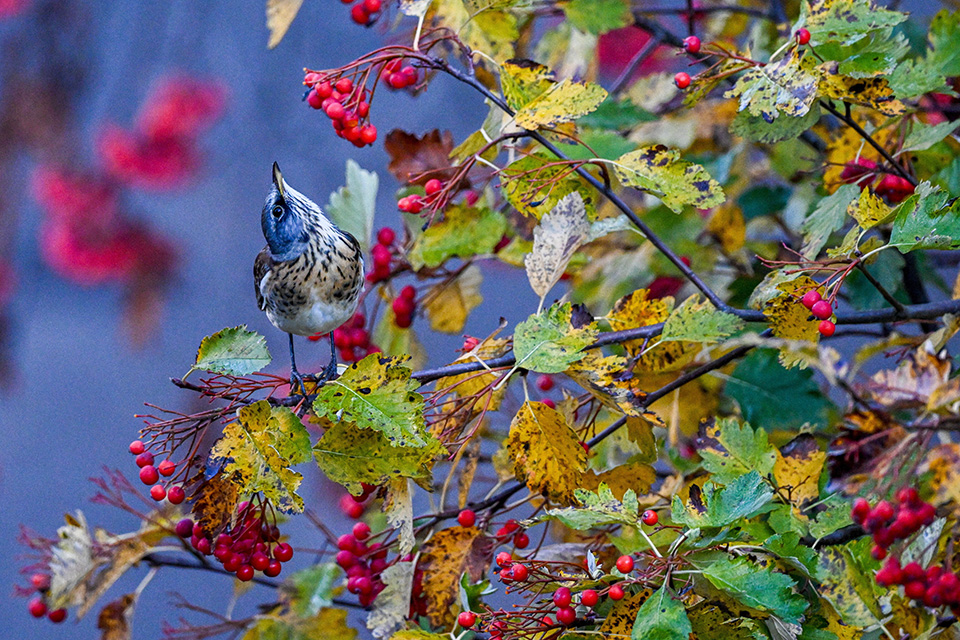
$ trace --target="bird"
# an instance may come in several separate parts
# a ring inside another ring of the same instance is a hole
[[[353,316],[359,304],[364,281],[363,255],[357,239],[334,224],[316,203],[292,187],[284,180],[278,164],[274,161],[271,188],[262,210],[261,221],[262,232],[267,243],[257,256],[254,263],[255,292],[258,305],[273,325],[288,334],[291,364],[291,390],[299,386],[303,396],[307,396],[303,377],[297,369],[294,348],[294,335],[306,336],[329,333],[331,359],[318,383],[334,379],[337,372],[337,362],[333,331]]]

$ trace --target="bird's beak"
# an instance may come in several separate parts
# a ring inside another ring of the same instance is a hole
[[[284,190],[284,184],[281,172],[278,165],[275,161],[273,164],[273,182],[281,197],[285,197]]]

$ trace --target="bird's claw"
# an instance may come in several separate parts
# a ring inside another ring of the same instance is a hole
[[[292,394],[296,394],[298,384],[300,389],[300,394],[305,398],[307,395],[305,384],[305,377],[294,368],[291,373],[290,387]]]

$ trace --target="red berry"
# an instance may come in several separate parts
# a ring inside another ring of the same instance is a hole
[[[925,584],[921,581],[912,581],[905,584],[904,591],[905,595],[910,599],[917,600],[921,600],[926,592]]]
[[[520,529],[520,525],[516,519],[508,519],[504,524],[503,528],[508,534],[516,532]]]
[[[854,500],[851,512],[851,518],[856,522],[862,524],[867,517],[871,509],[869,503],[866,499],[861,497]]]
[[[657,524],[659,519],[657,512],[652,510],[647,510],[642,513],[641,519],[643,523],[648,526],[653,526]]]
[[[904,566],[902,570],[903,574],[903,579],[908,582],[921,580],[925,577],[925,573],[922,567],[916,562],[911,562]]]
[[[819,319],[824,320],[830,318],[833,314],[832,306],[825,300],[820,300],[813,304],[810,310],[813,316]]]
[[[560,587],[553,593],[553,603],[559,608],[568,607],[572,601],[572,597],[571,590],[566,587]]]
[[[497,553],[495,560],[497,565],[503,568],[510,566],[512,563],[512,557],[510,553],[505,551]]]
[[[248,564],[244,564],[239,567],[236,571],[236,575],[239,580],[244,582],[249,581],[253,578],[254,574],[254,568]]]
[[[511,571],[511,575],[513,580],[521,582],[525,581],[529,575],[528,569],[524,564],[517,563],[512,566]]]
[[[145,447],[143,442],[139,440],[136,440],[130,443],[129,448],[130,453],[134,455],[140,455],[145,451]]]
[[[387,79],[388,84],[391,88],[396,89],[404,89],[407,85],[407,80],[405,75],[399,72],[395,72],[390,74]]]
[[[353,553],[356,549],[356,539],[353,535],[349,534],[344,534],[339,537],[337,545],[341,551],[347,551]]]
[[[923,503],[916,513],[917,517],[923,526],[928,526],[933,523],[936,518],[936,508],[931,504],[927,503]]]
[[[157,484],[152,487],[150,491],[151,497],[156,501],[162,501],[166,496],[166,489],[161,485]]]
[[[341,497],[339,504],[341,511],[350,518],[356,519],[362,516],[364,509],[363,505],[356,500],[352,495],[346,494]]]
[[[314,88],[318,95],[321,100],[324,100],[332,96],[333,89],[331,83],[327,80],[316,85]]]
[[[155,484],[159,479],[159,474],[153,465],[148,465],[141,468],[139,475],[142,482],[147,485]]]
[[[592,607],[596,605],[599,599],[599,597],[596,591],[591,589],[588,589],[581,592],[580,599],[581,604],[588,607]]]
[[[369,15],[361,2],[351,8],[351,19],[356,23],[360,25],[367,25],[369,21]]]
[[[271,560],[267,568],[263,572],[265,576],[272,577],[276,577],[281,573],[282,567],[280,562],[276,560]]]
[[[817,302],[821,300],[821,296],[819,292],[815,289],[811,289],[806,292],[801,299],[801,303],[808,309],[811,309],[813,305]]]
[[[881,560],[885,559],[887,555],[887,550],[883,546],[875,545],[871,550],[871,556],[876,560]]]
[[[620,584],[615,584],[610,587],[608,594],[611,600],[617,601],[621,600],[625,594],[623,588]]]
[[[50,576],[42,573],[36,573],[31,576],[30,580],[31,584],[35,590],[40,591],[48,589],[50,585]]]
[[[514,545],[517,549],[524,549],[528,547],[530,541],[528,535],[525,533],[517,533],[514,537],[513,541]]]
[[[173,474],[176,468],[176,464],[169,460],[163,460],[157,467],[158,472],[163,476],[167,477]]]
[[[476,620],[476,615],[471,611],[462,611],[458,616],[458,624],[465,629],[470,628],[475,624]]]
[[[340,120],[345,114],[345,110],[342,104],[335,101],[331,101],[327,106],[325,110],[326,115],[334,120]]]
[[[859,183],[862,190],[871,182],[878,167],[877,163],[872,160],[865,158],[859,158],[858,160],[845,164],[840,176],[841,181],[848,183]],[[866,180],[867,176],[870,180]]]
[[[476,519],[476,515],[474,511],[467,509],[461,511],[458,515],[457,519],[460,526],[465,527],[471,527],[475,525]]]
[[[371,532],[370,526],[364,522],[359,522],[354,525],[352,531],[353,535],[357,540],[361,541],[366,540],[369,536]]]
[[[275,559],[281,562],[288,562],[293,556],[293,549],[288,543],[281,543],[274,548],[273,555]]]
[[[832,321],[828,320],[822,320],[818,326],[818,330],[821,335],[825,337],[830,337],[835,334],[836,326]]]
[[[699,53],[701,46],[701,40],[697,36],[691,35],[683,40],[683,47],[688,53],[695,54]]]
[[[341,78],[334,85],[337,91],[344,95],[350,93],[353,87],[353,81],[349,78]]]
[[[634,567],[634,561],[632,557],[628,555],[622,555],[617,559],[616,564],[617,569],[622,573],[626,574],[632,571]]]
[[[881,523],[885,524],[891,520],[894,517],[895,511],[894,507],[888,502],[884,500],[877,503],[877,504],[873,509],[872,515],[874,515]]]
[[[409,316],[414,310],[415,306],[413,302],[407,298],[401,296],[394,299],[391,306],[396,316]]]
[[[919,494],[916,488],[910,487],[904,487],[897,491],[896,497],[899,503],[906,505],[911,505],[919,503]]]
[[[406,83],[408,86],[413,84],[417,82],[418,78],[418,72],[414,67],[410,66],[406,66],[401,68],[400,72],[406,79]]]
[[[265,554],[261,552],[255,552],[251,557],[251,566],[256,570],[260,571],[264,571],[268,567],[270,562],[270,558]]]
[[[205,538],[200,538],[194,546],[196,550],[205,555],[210,555],[211,551],[211,544],[209,539]]]
[[[373,144],[377,139],[377,130],[375,126],[371,125],[365,125],[360,129],[359,138],[360,142],[367,145]]]
[[[56,624],[63,622],[67,616],[67,612],[65,608],[60,608],[49,612],[47,616],[50,621]]]
[[[914,192],[914,187],[909,181],[902,177],[890,174],[886,174],[881,180],[876,189],[876,194],[886,198],[890,203],[895,204],[900,202]]]
[[[313,108],[318,110],[322,108],[322,103],[324,99],[319,94],[316,89],[312,89],[308,94],[306,100],[309,106]]]
[[[41,618],[45,616],[47,612],[47,607],[42,598],[37,597],[30,600],[28,604],[28,609],[31,615],[36,618]]]
[[[186,538],[191,536],[193,531],[193,521],[189,518],[184,518],[178,522],[175,528],[175,531],[178,536],[182,538]]]
[[[809,43],[811,38],[811,35],[808,29],[804,28],[801,28],[796,31],[795,36],[797,42],[801,45],[805,45]]]
[[[433,195],[439,192],[443,187],[443,183],[438,179],[433,178],[427,181],[424,186],[425,192],[427,196]]]
[[[547,392],[551,390],[554,386],[554,381],[553,377],[547,374],[543,374],[538,377],[537,382],[537,386],[539,390],[543,392]]]
[[[363,5],[366,11],[371,14],[376,13],[380,11],[382,6],[381,0],[363,0]]]
[[[410,285],[405,285],[401,290],[399,296],[402,298],[412,301],[414,300],[416,295],[416,291],[414,287]]]
[[[396,233],[392,228],[384,227],[377,232],[377,242],[381,245],[388,247],[393,244],[396,238]]]
[[[371,250],[371,254],[375,267],[389,267],[392,258],[392,254],[386,245],[382,244],[376,244]]]
[[[361,101],[357,106],[357,114],[360,118],[364,118],[368,116],[370,108],[369,102]]]
[[[576,614],[574,609],[570,607],[563,607],[557,610],[556,616],[559,623],[567,626],[573,623],[576,619]]]
[[[154,461],[154,457],[152,453],[148,452],[143,452],[136,457],[135,461],[138,467],[142,468],[148,465],[152,465]]]
[[[680,72],[675,75],[674,80],[675,85],[680,89],[684,89],[688,87],[691,83],[691,79],[690,75],[685,72]]]

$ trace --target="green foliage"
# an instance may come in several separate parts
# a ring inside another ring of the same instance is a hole
[[[289,592],[290,601],[295,612],[301,617],[315,616],[324,608],[332,606],[336,589],[340,576],[340,570],[334,562],[315,565],[297,572],[285,581],[284,589]]]
[[[735,315],[719,311],[708,301],[700,301],[698,296],[692,296],[671,312],[664,324],[660,342],[675,341],[706,342],[717,342],[741,330],[745,324]]]
[[[917,187],[916,193],[905,200],[894,213],[896,217],[890,239],[890,243],[903,253],[919,249],[951,249],[960,247],[960,206],[955,199],[948,207],[949,194],[925,182]]]
[[[832,234],[842,228],[847,219],[847,207],[859,196],[859,189],[857,185],[850,184],[841,186],[837,191],[821,200],[816,207],[804,221],[801,229],[804,233],[804,243],[802,251],[805,257],[815,258],[827,242]]]
[[[325,211],[332,221],[343,230],[351,234],[365,250],[371,243],[379,180],[376,173],[362,169],[354,160],[348,159],[346,163],[346,184],[331,194]]]
[[[700,566],[704,576],[715,586],[746,606],[762,611],[769,612],[789,623],[798,624],[808,604],[800,595],[795,592],[796,584],[789,576],[757,566],[745,558],[732,559],[724,557],[716,561]]]
[[[672,498],[672,517],[675,522],[694,528],[718,528],[727,526],[742,518],[749,518],[761,512],[771,502],[773,495],[772,491],[756,470],[740,476],[722,488],[711,482],[704,485],[702,491],[691,488],[690,498],[685,504],[677,495]]]
[[[221,374],[243,376],[258,371],[271,362],[271,358],[264,337],[255,332],[246,330],[246,325],[224,329],[203,339],[198,350],[196,361],[190,371],[203,370]]]
[[[632,640],[687,640],[692,632],[692,628],[683,604],[665,584],[650,596],[642,605],[637,613],[631,636]]]
[[[629,3],[625,0],[571,0],[564,8],[565,14],[572,25],[582,31],[597,34],[601,34],[630,24],[632,20]]]
[[[707,172],[702,166],[689,162],[681,161],[679,152],[660,145],[635,150],[618,158],[614,166],[615,172],[624,185],[635,187],[647,191],[661,199],[665,205],[677,213],[686,205],[702,209],[717,206],[723,202],[724,196],[721,186]]]
[[[418,270],[424,267],[437,267],[451,257],[467,258],[491,253],[506,230],[506,222],[501,214],[492,210],[461,205],[453,205],[446,210],[443,220],[432,225],[417,237],[407,257],[413,267]]]
[[[703,466],[717,482],[726,484],[751,471],[756,471],[765,478],[772,470],[776,461],[776,449],[769,443],[766,431],[752,429],[749,424],[741,423],[735,419],[717,419],[713,424],[702,424],[698,450],[703,460]]]
[[[582,506],[576,507],[568,507],[546,510],[549,518],[558,520],[567,526],[577,530],[586,530],[610,524],[624,524],[630,526],[637,525],[639,517],[639,507],[636,495],[632,490],[628,490],[624,495],[622,500],[617,500],[607,485],[602,483],[595,493],[580,488],[575,493],[577,500]]]
[[[598,333],[592,326],[576,327],[572,324],[572,306],[568,303],[552,306],[518,324],[514,336],[514,351],[518,366],[526,369],[543,373],[559,373],[564,371],[573,363],[584,357],[583,348],[592,343]]]
[[[808,62],[809,58],[802,58],[798,55],[791,54],[779,61],[747,72],[740,77],[732,89],[726,93],[724,97],[739,97],[739,111],[747,111],[750,115],[761,118],[767,122],[773,122],[781,114],[791,117],[801,118],[809,112],[817,95],[817,76],[811,72],[812,64]]]

